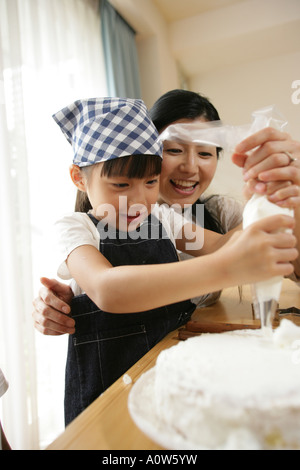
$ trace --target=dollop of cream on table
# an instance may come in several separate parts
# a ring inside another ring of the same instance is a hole
[[[131,383],[132,383],[132,379],[127,373],[123,375],[123,382],[127,385]]]

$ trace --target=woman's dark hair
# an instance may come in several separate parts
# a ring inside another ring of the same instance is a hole
[[[161,166],[162,160],[160,156],[156,155],[131,155],[120,158],[112,159],[104,162],[101,171],[101,176],[113,177],[126,175],[129,178],[139,178],[150,177],[158,175],[161,173]],[[75,212],[88,212],[92,207],[86,193],[78,190],[75,205]],[[93,167],[84,167],[81,171],[89,171]]]
[[[153,105],[149,112],[151,118],[159,133],[160,133],[168,126],[181,119],[196,119],[201,117],[209,121],[219,121],[220,119],[218,112],[208,98],[198,93],[181,89],[174,89],[161,96]],[[192,212],[194,216],[196,213],[196,206],[200,203],[204,204],[204,228],[220,233],[224,233],[220,223],[212,215],[205,206],[205,202],[211,198],[207,198],[205,201],[199,200],[194,203],[192,207]],[[218,158],[222,149],[217,146],[217,154]]]
[[[161,96],[153,105],[149,112],[151,118],[159,133],[167,126],[181,119],[194,119],[202,117],[208,121],[216,121],[220,120],[218,112],[209,100],[204,96],[195,92],[180,89],[176,89],[168,92]]]

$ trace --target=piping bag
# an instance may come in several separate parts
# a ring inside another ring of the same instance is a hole
[[[271,332],[273,322],[279,301],[283,279],[280,275],[279,277],[274,277],[268,280],[259,282],[252,285],[252,293],[255,318],[260,319],[261,323],[261,328],[266,332]],[[269,201],[265,195],[254,194],[245,206],[243,214],[243,227],[245,228],[257,221],[265,217],[278,214],[284,214],[293,217],[295,212],[290,209],[281,207]],[[281,130],[286,126],[287,122],[270,113],[266,113],[256,112],[257,119],[253,124],[253,132],[256,132],[261,126],[266,127],[273,127]],[[257,130],[254,126],[258,126]]]
[[[256,283],[251,286],[252,290],[254,313],[255,318],[260,319],[262,329],[271,331],[273,322],[277,308],[281,290],[283,278],[280,276]],[[253,223],[263,218],[271,215],[282,214],[293,216],[293,210],[286,208],[281,208],[275,204],[268,201],[267,197],[255,193],[245,206],[243,214],[243,228],[247,227]]]
[[[252,124],[241,126],[224,125],[221,121],[197,122],[173,124],[166,128],[160,136],[161,141],[190,142],[201,145],[209,145],[222,148],[226,152],[233,152],[237,144],[247,137],[260,130],[266,127],[273,127],[281,131],[288,124],[285,118],[273,105],[258,110],[252,113]],[[272,331],[272,324],[276,311],[281,291],[283,277],[276,277],[268,280],[256,283],[252,287],[252,293],[255,317],[261,320],[261,328],[266,332]],[[288,215],[293,216],[293,210],[282,208],[275,204],[270,202],[265,195],[254,194],[250,200],[246,203],[243,214],[243,228],[247,227],[253,223],[265,217],[282,213]]]

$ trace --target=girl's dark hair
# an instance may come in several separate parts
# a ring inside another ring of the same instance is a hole
[[[125,176],[129,178],[139,178],[150,177],[158,175],[161,173],[161,164],[162,160],[160,156],[154,155],[132,155],[106,161],[104,163],[101,170],[101,176],[113,177],[120,176]],[[78,190],[75,205],[75,212],[87,212],[92,209],[90,202],[86,193]],[[85,167],[82,171],[88,170],[92,167]]]
[[[195,92],[179,89],[174,89],[161,96],[153,105],[149,112],[151,118],[159,133],[169,125],[181,119],[196,119],[201,117],[209,121],[219,121],[220,117],[216,109],[207,97]],[[205,204],[210,197],[204,200],[199,200],[194,203],[192,207],[192,211],[193,215],[196,215],[196,208],[197,204],[204,204],[204,228],[220,233],[224,233],[224,232],[219,222],[213,216],[206,207]],[[217,146],[217,154],[218,158],[222,149]]]
[[[129,178],[140,178],[149,177],[160,174],[161,170],[162,158],[157,155],[146,155],[132,155],[120,158],[109,160],[104,162],[101,172],[102,176],[112,177],[119,176],[125,176]]]

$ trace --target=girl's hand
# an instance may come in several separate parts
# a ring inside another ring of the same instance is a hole
[[[72,334],[75,330],[75,323],[73,319],[67,315],[70,313],[70,307],[69,305],[73,297],[73,293],[70,287],[53,279],[41,278],[41,282],[43,285],[39,292],[39,296],[32,302],[35,308],[32,314],[35,328],[43,334],[46,335],[53,335]]]
[[[232,157],[234,163],[243,168],[245,182],[244,195],[248,200],[254,192],[268,195],[269,200],[283,207],[295,208],[300,205],[300,143],[291,139],[289,135],[273,128],[265,128],[242,141],[238,144]]]
[[[296,243],[296,238],[292,233],[281,230],[293,229],[295,222],[293,218],[285,215],[277,215],[265,218],[253,224],[241,232],[236,232],[229,241],[222,247],[228,249],[229,247],[227,268],[229,276],[239,273],[239,283],[246,284],[266,280],[276,276],[287,276],[293,273],[293,267],[292,262],[298,257],[298,252],[295,247]]]

